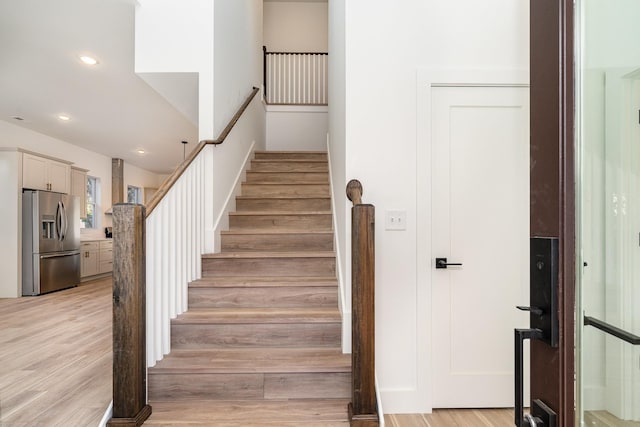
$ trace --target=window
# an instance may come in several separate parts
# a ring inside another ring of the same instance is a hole
[[[87,209],[87,213],[86,218],[82,220],[83,228],[98,228],[97,211],[97,203],[100,185],[99,178],[87,176],[87,195],[86,199]]]
[[[130,203],[142,204],[142,188],[129,185],[127,187],[127,202]]]

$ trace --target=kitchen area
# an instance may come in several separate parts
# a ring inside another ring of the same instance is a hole
[[[111,224],[111,204],[127,201],[127,190],[139,189],[140,199],[136,202],[145,203],[165,177],[124,163],[121,159],[114,159],[94,153],[81,163],[19,147],[0,147],[0,196],[5,202],[0,214],[0,232],[3,236],[0,248],[0,269],[4,274],[0,284],[0,298],[30,297],[53,292],[110,277],[113,269],[113,254]],[[97,188],[93,195],[88,189],[92,181]]]
[[[89,234],[81,234],[81,228],[85,228],[87,215],[87,169],[78,168],[65,161],[28,152],[22,152],[22,296],[35,296],[76,286],[81,282],[111,275],[113,262],[110,227],[106,227],[104,236],[99,237]]]

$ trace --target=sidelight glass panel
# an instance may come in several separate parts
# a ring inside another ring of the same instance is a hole
[[[578,186],[579,202],[579,269],[577,322],[578,326],[578,422],[584,426],[640,426],[640,346],[629,343],[607,331],[592,326],[582,326],[586,316],[621,330],[628,337],[640,334],[640,0],[578,0],[576,4],[578,41],[576,64],[577,75],[576,132],[580,158]]]

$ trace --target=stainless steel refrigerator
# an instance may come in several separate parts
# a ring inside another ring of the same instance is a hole
[[[80,282],[80,214],[79,197],[45,191],[23,190],[22,199],[22,229],[23,233],[22,244],[22,296],[37,295],[75,286]]]

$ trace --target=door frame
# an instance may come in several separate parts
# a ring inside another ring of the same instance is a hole
[[[559,241],[559,275],[558,280],[559,348],[552,348],[537,340],[531,341],[531,398],[542,400],[557,413],[559,427],[573,427],[575,423],[575,403],[574,376],[576,372],[574,343],[576,327],[574,319],[576,296],[576,215],[575,194],[577,179],[575,174],[574,109],[574,9],[573,0],[536,0],[530,2],[530,68],[531,160],[530,181],[531,189],[530,228],[532,236],[557,237]]]
[[[417,373],[416,388],[428,411],[432,409],[433,398],[432,393],[432,327],[431,310],[432,304],[431,261],[434,257],[431,248],[431,205],[432,197],[431,166],[432,162],[431,149],[432,132],[431,123],[431,91],[433,87],[444,86],[529,87],[529,69],[460,69],[418,68],[416,79],[417,106],[416,150],[417,174],[417,237],[416,249],[418,262],[417,267],[417,291],[416,295],[417,321],[416,325]]]

